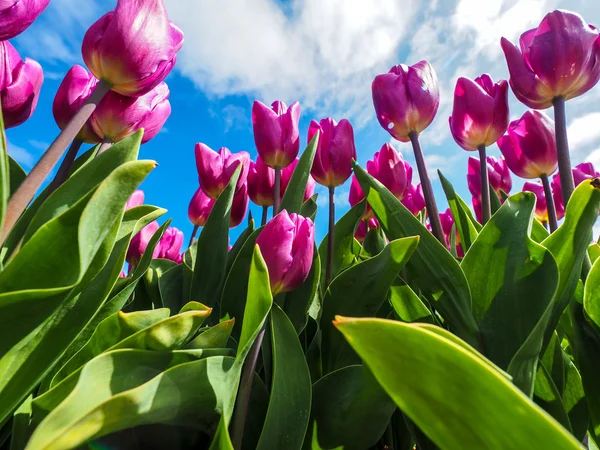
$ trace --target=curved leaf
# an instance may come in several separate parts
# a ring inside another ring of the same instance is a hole
[[[317,132],[309,143],[307,147],[302,154],[285,191],[280,206],[280,210],[284,209],[290,213],[300,213],[303,205],[304,194],[317,149],[320,132]]]
[[[308,320],[308,312],[311,305],[318,295],[319,281],[319,276],[321,273],[321,264],[319,254],[315,247],[311,269],[307,278],[299,287],[292,291],[285,294],[285,300],[283,304],[284,311],[296,329],[299,334],[304,328]]]
[[[595,261],[585,283],[584,298],[584,309],[587,315],[600,332],[600,258]]]
[[[209,328],[202,332],[184,347],[187,349],[196,349],[219,348],[226,348],[235,320],[236,319],[231,319],[220,323]]]

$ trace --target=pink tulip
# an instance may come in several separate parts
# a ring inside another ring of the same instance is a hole
[[[364,193],[355,175],[352,176],[348,200],[351,207],[353,207],[365,199]],[[366,203],[366,209],[362,220],[369,220],[374,217],[372,209],[368,203]]]
[[[481,146],[488,147],[497,141],[505,132],[508,126],[509,120],[508,93],[508,84],[504,79],[495,84],[490,75],[484,74],[473,81],[467,78],[462,77],[458,79],[454,93],[454,103],[452,115],[449,119],[451,133],[459,146],[468,151],[476,150]]]
[[[268,269],[270,279],[271,289],[274,295],[279,293],[292,291],[300,286],[308,276],[312,265],[314,246],[314,223],[309,219],[296,214],[288,215],[287,211],[283,210],[268,223],[259,235],[256,243],[259,247]]]
[[[293,162],[298,154],[300,145],[299,134],[300,107],[298,101],[291,104],[289,108],[282,101],[275,101],[270,108],[258,101],[254,101],[252,112],[252,120],[254,132],[254,138],[258,153],[266,165],[273,168],[284,168]]]
[[[596,171],[592,163],[579,163],[575,168],[572,169],[575,187],[576,187],[584,181],[590,179],[600,177],[600,173]],[[557,212],[557,219],[559,220],[564,217],[565,207],[563,199],[560,178],[558,173],[552,177],[551,186]]]
[[[379,223],[376,218],[372,218],[368,220],[361,220],[358,225],[357,229],[354,236],[358,242],[363,243],[369,231],[374,228],[379,228]],[[367,221],[368,223],[368,230],[367,227]]]
[[[235,194],[233,200],[231,209],[230,220],[230,228],[233,228],[239,225],[243,220],[246,215],[248,208],[249,201],[247,189],[247,185],[245,183]]]
[[[138,264],[147,248],[149,241],[159,228],[159,224],[155,221],[145,227],[132,238],[127,252],[126,259],[130,265],[134,265]],[[160,250],[159,245],[157,245],[153,252],[152,258],[158,258]]]
[[[524,183],[522,191],[525,192],[530,192],[536,195],[536,199],[535,216],[539,221],[543,223],[547,223],[549,219],[548,216],[547,203],[545,195],[543,186],[541,183],[531,182]]]
[[[145,130],[141,143],[146,143],[157,135],[170,115],[171,111],[171,106],[168,99],[170,94],[167,84],[163,82],[156,87],[140,97],[127,97],[112,91],[106,94],[90,117],[90,122],[94,131],[101,139],[113,142],[117,142],[141,129]]]
[[[202,189],[203,188],[198,188],[191,200],[188,209],[188,217],[191,223],[196,226],[204,226],[216,201],[206,195]]]
[[[449,207],[446,211],[440,214],[440,219],[446,241],[447,250],[451,250],[452,235],[452,231],[455,224],[455,220]],[[456,254],[459,258],[464,256],[464,252],[460,243],[460,238],[457,228],[454,229],[455,234]],[[427,228],[430,228],[429,223]]]
[[[260,206],[267,207],[273,206],[274,196],[274,177],[275,179],[274,169],[271,168],[264,163],[260,155],[257,155],[256,162],[250,161],[249,170],[247,179],[248,187],[248,194],[251,200],[256,204]],[[283,192],[284,188],[282,187],[281,191]]]
[[[125,206],[125,210],[127,210],[140,206],[144,204],[145,196],[144,191],[140,190],[136,190],[131,196],[127,202]]]
[[[0,41],[5,41],[18,35],[27,29],[36,19],[48,5],[50,0],[0,0]]]
[[[542,112],[536,111],[526,111],[522,117],[518,120],[511,122],[507,134],[498,140],[498,145],[510,170],[518,176],[523,178],[532,179],[552,174],[557,168],[558,163],[557,156],[554,122]]]
[[[533,109],[544,109],[550,107],[554,98],[561,96],[567,100],[582,95],[593,87],[600,78],[600,33],[596,28],[586,23],[581,16],[572,12],[557,10],[547,14],[538,27],[521,34],[519,48],[503,37],[501,43],[507,62],[510,75],[510,85],[518,100]]]
[[[282,170],[281,175],[281,190],[280,190],[282,199],[288,186],[294,171],[300,159],[296,158],[286,168]],[[309,175],[307,183],[304,194],[303,200],[306,201],[314,195],[315,188],[316,184],[314,178],[310,175]]]
[[[214,199],[225,189],[237,167],[241,164],[242,168],[236,186],[236,191],[240,189],[242,185],[246,184],[247,180],[250,162],[250,155],[246,152],[241,152],[233,154],[227,148],[222,147],[217,153],[205,144],[197,143],[195,149],[196,163],[201,187],[208,196]]]
[[[416,185],[410,185],[405,196],[401,201],[404,206],[414,215],[418,215],[422,211],[424,210],[426,206],[422,188],[421,184]]]
[[[329,117],[318,122],[314,120],[311,121],[308,132],[308,141],[310,142],[318,130],[320,134],[317,150],[311,171],[311,173],[316,182],[327,187],[336,187],[341,185],[352,175],[352,159],[356,160],[356,150],[354,140],[354,134],[352,126],[348,120],[343,119],[338,123]]]
[[[512,187],[512,179],[507,165],[503,157],[497,159],[491,156],[487,156],[487,167],[490,184],[501,200],[502,198],[501,192],[508,194]],[[467,181],[469,190],[474,197],[481,198],[481,192],[480,163],[479,159],[471,157],[468,161],[468,166]]]
[[[1,41],[0,46],[0,97],[5,129],[20,125],[30,118],[36,108],[44,78],[43,71],[40,65],[34,60],[27,58],[23,61],[14,47],[7,41]]]
[[[157,246],[158,252],[154,258],[168,259],[178,264],[182,263],[181,247],[182,247],[184,235],[181,231],[174,227],[169,227],[165,232]]]
[[[61,83],[55,96],[52,109],[55,120],[59,128],[63,130],[73,117],[82,107],[96,87],[98,80],[82,66],[76,65],[69,70]],[[86,143],[95,144],[103,141],[94,131],[89,121],[87,121],[78,134],[76,138]]]
[[[83,59],[90,70],[96,77],[109,83],[114,91],[126,96],[136,97],[149,92],[161,83],[173,68],[176,60],[176,55],[183,43],[183,32],[168,19],[163,0],[118,0],[116,8],[102,17],[89,28],[83,40],[82,49]]]
[[[373,160],[368,161],[366,166],[368,173],[380,182],[396,197],[401,201],[406,194],[412,181],[412,168],[409,163],[404,160],[401,153],[396,151],[388,142],[381,147],[380,151],[375,153]]]
[[[421,61],[412,66],[400,65],[392,67],[388,73],[377,75],[372,84],[372,95],[377,118],[381,126],[386,130],[396,139],[403,142],[410,141],[409,133],[413,132],[420,133],[430,125],[438,111],[440,99],[437,76],[432,66],[426,61]]]

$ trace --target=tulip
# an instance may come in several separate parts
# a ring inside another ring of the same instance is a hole
[[[286,191],[294,171],[299,161],[297,157],[292,163],[282,170],[281,175],[281,199],[283,196]],[[310,175],[309,175],[306,187],[304,193],[303,201],[306,201],[311,198],[314,194],[315,189],[316,185],[314,178]]]
[[[422,188],[421,184],[417,185],[410,185],[407,192],[406,196],[401,200],[402,204],[414,215],[418,215],[426,206]]]
[[[158,222],[154,221],[145,227],[132,238],[126,255],[126,260],[130,265],[134,265],[138,264],[146,250],[149,242],[153,236],[158,231],[159,227]],[[152,259],[158,258],[160,250],[158,244],[154,249]]]
[[[508,194],[512,187],[512,179],[507,165],[503,157],[497,159],[491,156],[487,156],[487,168],[490,184],[502,202],[502,192]],[[480,160],[472,157],[468,161],[468,166],[467,181],[469,190],[473,196],[479,199],[481,198],[481,179],[479,175],[480,169]]]
[[[179,265],[182,261],[181,249],[184,236],[181,231],[174,227],[169,227],[165,232],[157,246],[158,251],[154,258],[168,259]]]
[[[196,163],[201,187],[208,196],[214,199],[223,191],[229,182],[233,174],[241,163],[242,168],[236,186],[236,191],[240,189],[242,185],[246,184],[247,180],[250,162],[250,155],[246,152],[241,152],[233,154],[227,148],[222,147],[217,153],[205,144],[197,143],[195,149]]]
[[[273,206],[274,196],[273,198],[274,178],[274,170],[264,163],[260,155],[257,155],[256,162],[250,161],[249,170],[247,179],[248,187],[248,194],[251,200],[256,204],[263,207],[268,207]]]
[[[405,197],[412,180],[412,168],[409,163],[404,160],[401,153],[396,151],[388,142],[381,147],[380,151],[375,153],[373,160],[367,161],[367,172],[379,181],[396,197],[401,200]]]
[[[296,289],[305,281],[309,274],[312,265],[314,246],[314,223],[309,219],[296,214],[288,215],[287,211],[283,210],[266,225],[259,235],[256,242],[260,249],[267,266],[269,274],[271,289],[274,295]]]
[[[596,171],[592,163],[586,162],[588,163],[581,163],[571,170],[575,186],[579,186],[584,180],[600,177],[600,173]],[[557,211],[557,216],[558,220],[563,219],[566,206],[563,197],[563,193],[561,184],[562,182],[561,178],[558,174],[553,176],[551,184],[552,194],[553,194]]]
[[[0,97],[5,129],[20,125],[30,118],[36,108],[44,78],[41,66],[34,60],[27,58],[23,61],[14,47],[7,41],[2,41],[0,45]]]
[[[48,5],[50,0],[2,0],[0,3],[0,41],[5,41],[18,35],[27,29],[45,9]]]
[[[140,190],[135,190],[133,194],[131,196],[126,203],[125,208],[125,210],[127,210],[140,206],[144,204],[145,196],[144,191]]]
[[[191,223],[196,227],[204,226],[216,201],[206,195],[202,189],[203,188],[198,188],[191,200],[188,209],[188,217]]]
[[[114,91],[123,95],[137,97],[149,92],[161,83],[174,67],[176,55],[183,43],[183,32],[168,19],[163,0],[118,0],[116,8],[102,17],[89,28],[84,37],[82,47],[83,58],[90,71],[99,79],[109,84]]]
[[[357,229],[354,236],[358,242],[363,243],[367,235],[369,230],[379,228],[379,223],[376,218],[372,218],[368,220],[363,220],[359,222]]]
[[[293,162],[298,154],[300,145],[299,132],[300,107],[298,101],[291,104],[289,108],[282,101],[275,101],[270,108],[258,101],[254,101],[252,112],[252,120],[254,132],[254,138],[258,153],[266,165],[272,168],[285,168]]]
[[[243,220],[245,216],[248,209],[249,198],[248,197],[247,186],[245,183],[235,194],[233,200],[230,215],[230,228],[238,226]]]
[[[354,134],[352,126],[348,120],[343,119],[338,123],[329,117],[318,122],[314,120],[310,122],[308,133],[308,141],[311,141],[317,131],[320,131],[320,136],[315,157],[311,171],[311,174],[317,183],[327,187],[334,188],[343,184],[352,175],[352,160],[356,158],[356,150],[354,140]]]
[[[544,225],[548,223],[549,218],[548,216],[547,203],[544,191],[544,187],[541,183],[529,182],[524,183],[522,191],[525,192],[530,192],[536,195],[536,205],[534,214],[537,219],[544,224]]]

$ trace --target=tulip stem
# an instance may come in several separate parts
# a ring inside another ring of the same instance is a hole
[[[110,91],[111,85],[100,79],[95,89],[79,111],[73,117],[36,164],[11,198],[7,207],[4,224],[0,236],[0,242],[4,242],[6,237],[33,198],[42,184],[64,153],[67,147],[75,138],[104,96]]]
[[[262,211],[262,215],[261,226],[265,226],[267,222],[268,218],[268,213],[269,207],[267,206],[263,206]]]
[[[425,200],[427,213],[429,217],[433,235],[437,238],[442,245],[446,246],[446,242],[441,223],[436,202],[435,199],[432,186],[427,170],[421,146],[418,138],[418,134],[416,131],[412,131],[408,135],[412,143],[413,149]]]
[[[550,230],[552,232],[556,231],[558,227],[556,211],[553,197],[548,177],[547,175],[540,176],[543,187],[546,201],[548,215]]]
[[[281,167],[275,167],[274,170],[275,175],[274,182],[274,188],[273,211],[273,218],[279,213],[281,199],[280,198],[281,176]]]
[[[569,148],[568,143],[566,119],[566,103],[564,97],[558,96],[553,99],[555,126],[556,143],[559,173],[564,204],[566,208],[569,199],[575,188],[571,165]]]
[[[335,187],[329,187],[329,213],[328,236],[328,247],[326,267],[326,286],[330,285],[332,277],[333,258],[334,252],[334,243],[335,235],[334,237],[335,217]]]
[[[486,149],[484,145],[480,145],[478,148],[479,153],[480,165],[481,193],[482,221],[482,225],[484,225],[490,220],[491,216],[491,205],[490,194],[489,177],[487,167]]]
[[[104,139],[100,145],[97,152],[95,157],[97,157],[103,153],[110,148],[113,144],[112,140]]]
[[[198,225],[194,225],[190,239],[189,243],[188,248],[191,247],[194,242],[199,227]]]
[[[72,166],[81,147],[84,142],[76,138],[72,143],[68,150],[66,155],[62,162],[56,175],[49,187],[46,194],[46,198],[50,195],[67,180]]]

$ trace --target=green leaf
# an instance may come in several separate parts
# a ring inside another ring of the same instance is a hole
[[[12,425],[12,431],[10,439],[10,450],[20,450],[24,449],[30,436],[29,426],[32,413],[32,404],[33,396],[31,395],[27,397],[27,398],[15,412]]]
[[[10,195],[12,196],[26,177],[27,175],[20,165],[9,155],[7,155],[8,159],[8,165],[10,185]]]
[[[304,194],[317,149],[320,132],[316,132],[301,156],[297,165],[293,172],[292,176],[281,201],[280,210],[284,209],[290,213],[300,213],[303,205]]]
[[[11,192],[10,177],[10,170],[8,152],[7,144],[4,129],[4,123],[1,108],[0,109],[0,230],[4,223],[4,219],[6,212],[9,197]]]
[[[235,319],[225,321],[221,322],[203,331],[195,338],[184,347],[187,349],[226,348],[232,331]]]
[[[550,234],[548,230],[540,223],[538,219],[534,217],[532,223],[531,238],[537,243],[542,243]]]
[[[228,253],[225,273],[229,274],[232,266],[239,253],[244,246],[246,242],[249,238],[254,233],[255,229],[254,224],[254,220],[251,220],[246,229],[241,233],[229,252]]]
[[[592,243],[588,248],[588,254],[591,260],[592,265],[600,256],[600,245],[597,243]]]
[[[184,296],[187,297],[187,293],[184,294],[183,278],[184,264],[178,264],[166,271],[158,280],[158,287],[163,306],[170,309],[172,311],[177,311],[182,307],[184,300]]]
[[[350,319],[338,318],[336,325],[369,367],[380,384],[409,418],[439,447],[447,450],[480,449],[497,450],[529,448],[534,441],[536,448],[569,449],[574,450],[580,448],[579,443],[559,424],[510,383],[507,379],[471,352],[421,325],[377,319]]]
[[[600,258],[594,264],[589,274],[585,283],[584,298],[583,305],[588,318],[596,326],[599,331],[600,329]]]
[[[390,287],[390,302],[392,305],[394,310],[400,319],[405,322],[424,322],[433,323],[433,318],[430,311],[413,290],[401,280],[396,280],[396,284]]]
[[[416,288],[438,309],[454,331],[472,345],[477,346],[478,327],[471,312],[471,296],[467,280],[457,261],[447,250],[420,222],[410,211],[380,183],[359,166],[355,165],[355,173],[365,195],[387,236],[391,240],[412,236],[420,236],[419,246],[406,266],[411,287]]]
[[[210,447],[209,446],[209,450],[234,450],[233,445],[230,438],[227,425],[224,417],[222,417],[217,428],[216,432]]]
[[[300,213],[303,217],[309,218],[314,221],[318,210],[317,203],[318,194],[314,194],[314,195],[305,201],[302,205]]]
[[[308,314],[309,308],[318,295],[319,281],[319,277],[321,273],[321,264],[318,252],[315,245],[312,265],[307,279],[296,289],[285,294],[285,300],[283,306],[284,311],[299,334],[304,328],[308,320]]]
[[[159,287],[159,281],[163,274],[170,269],[179,266],[174,262],[167,259],[162,259],[152,259],[150,266],[144,275],[143,279],[145,288],[152,301],[153,308],[161,308],[166,306],[163,301]],[[180,307],[175,308],[176,312]]]
[[[323,312],[320,323],[323,334],[322,348],[323,366],[325,374],[352,364],[360,363],[360,359],[345,341],[343,337],[335,328],[332,323],[336,315],[344,315],[354,317],[373,317],[386,301],[390,287],[397,277],[402,268],[413,254],[419,242],[419,237],[412,237],[393,241],[377,256],[360,263],[343,272],[334,279],[325,295],[323,303]]]
[[[300,450],[307,429],[311,405],[311,388],[310,375],[303,352],[294,327],[285,314],[278,306],[274,304],[271,314],[271,338],[273,354],[273,363],[272,384],[269,405],[262,433],[256,450],[284,449]]]
[[[378,228],[373,228],[368,231],[366,235],[362,246],[361,257],[370,257],[378,255],[384,249],[387,244],[386,239],[384,235],[382,230]]]

